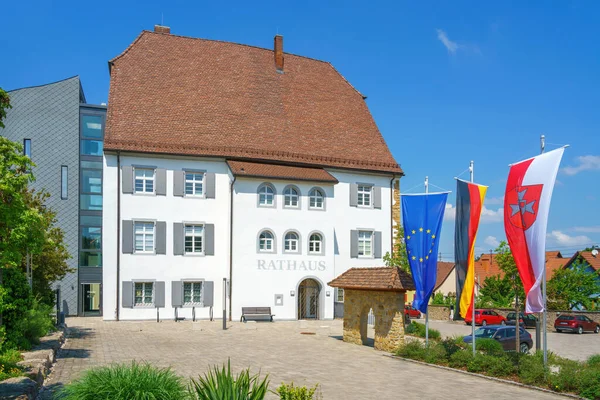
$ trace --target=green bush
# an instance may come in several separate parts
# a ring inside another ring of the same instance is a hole
[[[405,344],[400,346],[396,351],[396,355],[411,359],[424,361],[425,357],[425,344],[418,340],[412,340],[410,341],[406,341]]]
[[[130,365],[115,365],[87,370],[81,379],[67,385],[59,394],[59,399],[72,400],[178,400],[187,398],[187,391],[180,377],[176,376],[170,369],[159,369],[147,364],[139,364],[134,362]]]
[[[591,367],[600,367],[600,354],[596,354],[591,356],[587,359],[587,364]]]
[[[476,338],[476,350],[488,355],[504,355],[504,351],[502,346],[499,342],[494,339],[484,338]]]
[[[5,339],[0,350],[1,351],[18,348],[29,349],[32,345],[28,340],[24,338],[19,326],[23,320],[27,318],[27,311],[32,309],[33,299],[30,287],[24,273],[19,268],[2,268],[3,282],[1,287],[0,306],[0,311],[2,314],[2,320],[5,331]]]
[[[242,370],[238,376],[234,377],[231,372],[230,362],[228,361],[226,369],[224,365],[220,369],[216,366],[202,377],[197,380],[191,379],[189,391],[192,398],[200,400],[260,400],[264,399],[268,391],[268,376],[261,381],[259,375],[250,375],[249,369]]]
[[[23,338],[22,345],[23,348],[29,348],[34,344],[39,344],[39,339],[47,334],[54,329],[54,322],[52,317],[53,307],[40,302],[38,299],[34,299],[32,303],[32,308],[25,313],[25,317],[15,325],[15,330]]]
[[[518,372],[519,377],[523,383],[540,386],[547,386],[548,382],[547,377],[546,379],[547,372],[544,366],[543,359],[543,352],[536,352],[534,355],[522,357],[519,361]]]
[[[451,356],[457,352],[462,350],[463,348],[462,346],[458,344],[455,338],[447,338],[442,340],[441,340],[439,344],[443,347],[446,352],[447,357]],[[463,343],[462,338],[461,336],[460,340],[462,344]]]
[[[16,350],[8,350],[0,355],[0,381],[13,377],[20,376],[23,372],[21,368],[16,365],[22,358],[21,354]]]
[[[435,364],[444,364],[444,365],[448,363],[448,355],[446,350],[444,346],[439,343],[430,344],[429,348],[426,348],[425,352],[424,361],[428,363]]]
[[[579,374],[579,389],[578,394],[583,397],[589,399],[600,399],[600,368],[583,368]]]
[[[467,350],[462,350],[464,351],[459,351],[450,356],[449,361],[449,366],[455,368],[466,368],[469,363],[473,360],[473,356],[472,352]]]
[[[418,337],[425,338],[426,336],[426,325],[415,321],[412,321],[405,329],[405,334],[413,335]],[[437,330],[433,329],[429,329],[429,338],[435,340],[439,340],[441,337],[441,333]]]
[[[319,392],[317,394],[318,385],[316,385],[312,388],[308,389],[307,387],[297,387],[292,383],[288,385],[282,383],[278,388],[276,392],[280,397],[281,400],[311,400],[320,398]]]
[[[507,377],[513,375],[515,371],[515,366],[508,357],[485,354],[476,354],[467,365],[467,370],[471,372],[485,373],[485,374],[498,377]]]
[[[578,392],[579,382],[579,376],[582,366],[580,362],[565,359],[561,359],[558,366],[559,368],[558,372],[549,374],[548,379],[548,384],[551,389],[560,392]],[[549,356],[549,363],[551,362],[551,358]]]

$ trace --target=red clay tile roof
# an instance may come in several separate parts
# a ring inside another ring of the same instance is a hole
[[[307,181],[333,183],[337,183],[338,180],[322,168],[317,168],[297,167],[269,164],[228,160],[227,163],[235,176],[256,177],[262,178]]]
[[[453,269],[454,269],[455,265],[453,262],[438,262],[437,265],[437,275],[435,287],[434,292],[438,290],[438,289],[446,280],[449,276]]]
[[[104,149],[110,150],[220,157],[242,160],[271,161],[318,166],[323,166],[401,174],[401,170],[391,154],[371,115],[362,95],[349,84],[330,63],[285,53],[285,66],[283,74],[275,70],[273,50],[231,43],[143,31],[139,37],[119,56],[110,61],[111,78]]]
[[[492,254],[490,258],[490,253],[485,253],[481,255],[480,260],[475,262],[475,277],[476,281],[483,283],[487,277],[498,275],[503,276],[504,274],[500,268],[496,260],[496,254]],[[567,264],[569,259],[563,257],[560,251],[546,251],[546,272],[547,280],[551,279],[554,272],[556,270]]]
[[[398,291],[415,290],[414,284],[411,276],[403,271],[396,267],[376,267],[372,268],[351,268],[327,284],[332,287],[337,287],[345,289],[364,290],[393,291]]]
[[[569,265],[580,257],[586,262],[596,271],[600,273],[600,254],[594,257],[590,251],[582,251],[574,254],[571,259],[566,262],[564,266],[566,269]]]

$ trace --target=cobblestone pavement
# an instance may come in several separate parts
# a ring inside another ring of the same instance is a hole
[[[50,399],[52,391],[78,377],[88,368],[117,362],[146,361],[161,367],[171,367],[181,376],[197,376],[204,373],[209,365],[222,364],[230,357],[232,368],[236,371],[249,366],[254,372],[269,373],[272,390],[281,382],[293,382],[300,385],[312,385],[320,383],[324,400],[353,399],[474,399],[479,398],[510,399],[520,398],[539,399],[552,399],[558,396],[390,358],[370,347],[341,342],[342,326],[341,321],[282,322],[268,323],[232,323],[227,331],[223,331],[221,321],[181,322],[104,322],[99,318],[67,318],[72,334],[67,340],[47,381],[51,390],[44,392],[42,399]]]
[[[553,330],[548,330],[547,337],[547,342],[548,350],[555,353],[560,356],[575,360],[585,360],[590,356],[594,354],[600,354],[600,334],[590,333],[587,332],[582,335],[567,333],[558,333]],[[438,321],[430,321],[430,328],[439,330],[443,336],[466,335],[471,335],[471,326],[465,325],[464,322]],[[533,351],[535,351],[536,334],[534,329],[526,329],[531,334],[534,343],[533,347]],[[425,323],[424,319],[418,320],[418,322]]]

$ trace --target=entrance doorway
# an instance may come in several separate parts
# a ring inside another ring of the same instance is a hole
[[[89,284],[82,284],[82,290],[83,294],[82,298],[83,304],[82,311],[83,309],[83,316],[97,316],[101,315],[101,283],[91,283]]]
[[[301,282],[298,291],[298,319],[319,319],[319,305],[320,285],[316,280],[308,278]]]

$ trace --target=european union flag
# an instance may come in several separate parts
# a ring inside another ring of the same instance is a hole
[[[437,272],[437,255],[440,234],[447,197],[447,193],[436,193],[434,194],[402,195],[402,210],[407,254],[416,290],[413,307],[426,314],[429,300],[435,287]]]

